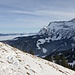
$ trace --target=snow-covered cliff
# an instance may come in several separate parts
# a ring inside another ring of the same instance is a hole
[[[45,35],[46,34],[50,36],[52,40],[57,40],[67,38],[73,37],[74,36],[75,38],[75,18],[69,21],[60,21],[50,22],[48,26],[44,27],[39,31],[38,35]]]

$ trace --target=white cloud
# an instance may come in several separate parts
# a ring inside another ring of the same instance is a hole
[[[25,11],[17,10],[14,10],[10,11],[11,13],[22,14],[24,14],[34,15],[45,16],[53,16],[51,15],[60,17],[61,16],[66,17],[70,17],[71,18],[75,16],[75,12],[63,11],[58,11],[46,10],[39,10],[31,12],[32,11]]]
[[[63,11],[56,11],[44,10],[39,10],[41,11],[37,11],[38,15],[40,15],[51,16],[51,15],[61,17],[59,16],[68,17],[74,17],[75,16],[75,12]]]

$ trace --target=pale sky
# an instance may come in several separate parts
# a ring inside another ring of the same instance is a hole
[[[0,33],[16,33],[27,32],[31,32],[36,33],[34,32],[39,32],[39,30],[44,26],[46,26],[50,23],[48,22],[54,21],[58,21],[58,20],[62,21],[65,20],[69,20],[73,18],[75,18],[75,0],[0,0]]]

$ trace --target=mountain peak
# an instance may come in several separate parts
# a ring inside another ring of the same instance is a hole
[[[72,35],[75,34],[75,18],[69,21],[58,21],[50,22],[48,26],[47,25],[45,29],[43,28],[40,30],[38,34],[41,35],[42,33],[42,35],[46,34],[50,36],[54,36],[58,35],[62,37],[60,38],[65,37],[69,37],[72,33]],[[55,39],[56,39],[56,38],[55,37]]]

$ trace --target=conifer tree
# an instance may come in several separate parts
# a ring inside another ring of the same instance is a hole
[[[52,56],[45,57],[46,60],[54,62],[53,61],[53,56]]]
[[[57,53],[55,56],[55,62],[58,64],[60,64],[60,57]]]
[[[64,55],[62,55],[61,64],[63,66],[68,68],[69,67]]]
[[[53,62],[53,56],[50,56],[49,58],[50,59],[48,60]]]

